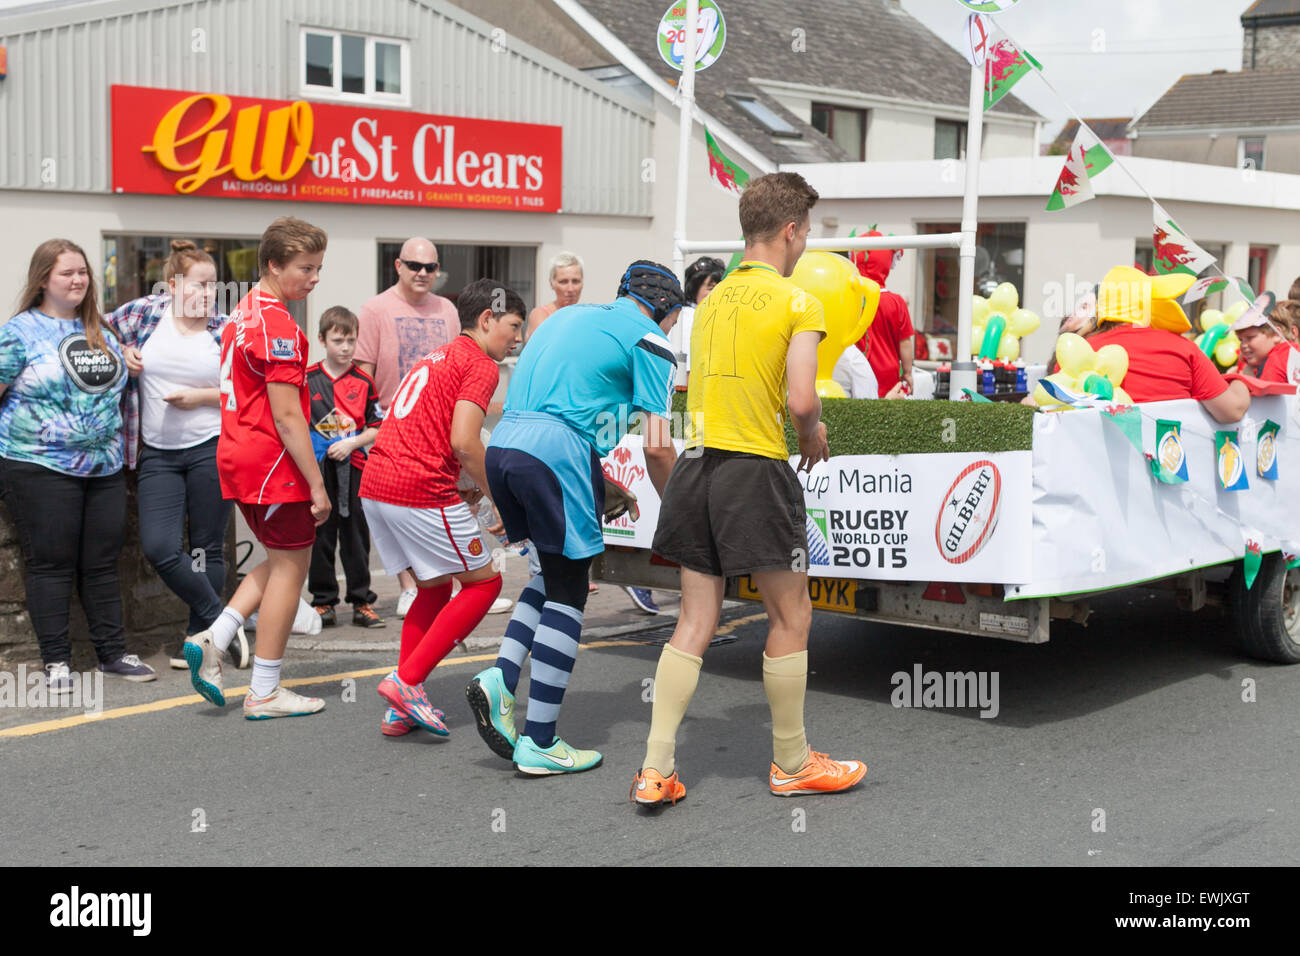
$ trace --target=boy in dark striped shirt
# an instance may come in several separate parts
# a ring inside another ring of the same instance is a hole
[[[384,622],[371,607],[378,597],[370,588],[369,554],[370,546],[369,532],[358,494],[366,458],[365,448],[377,438],[380,416],[375,382],[353,362],[358,330],[358,318],[345,307],[335,306],[325,311],[320,320],[319,336],[327,351],[324,359],[307,370],[307,384],[310,398],[312,442],[327,490],[334,507],[327,521],[316,529],[308,582],[313,605],[326,627],[337,623],[335,607],[340,601],[335,565],[336,543],[345,573],[346,599],[353,607],[353,625],[367,628],[384,627]]]

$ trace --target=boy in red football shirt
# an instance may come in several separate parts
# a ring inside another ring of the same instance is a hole
[[[209,701],[224,707],[220,658],[238,628],[254,610],[259,610],[258,633],[249,692],[244,701],[245,718],[260,719],[316,713],[323,709],[324,701],[299,695],[279,685],[282,658],[308,569],[317,526],[327,519],[332,507],[314,455],[309,429],[310,406],[306,384],[307,340],[284,306],[286,302],[304,299],[317,284],[327,240],[325,231],[293,217],[283,217],[273,222],[262,236],[258,252],[261,281],[240,301],[223,333],[220,384],[222,423],[217,459],[223,496],[235,501],[253,533],[266,549],[268,559],[247,574],[226,608],[209,629],[186,640],[183,650],[195,689]]]
[[[403,621],[398,667],[379,684],[379,694],[391,703],[380,728],[388,736],[403,735],[418,726],[444,737],[448,734],[441,712],[433,710],[422,685],[437,663],[478,625],[501,592],[501,578],[482,539],[476,516],[457,486],[462,468],[481,490],[487,488],[481,430],[487,408],[498,383],[498,363],[521,338],[525,312],[521,297],[492,280],[481,279],[466,287],[457,298],[461,335],[422,358],[399,383],[363,472],[360,494],[372,540],[389,575],[409,569],[415,576],[419,592]],[[460,581],[461,591],[451,599],[452,579]],[[467,493],[475,501],[481,492]]]
[[[367,456],[363,449],[375,440],[381,420],[375,381],[353,362],[358,326],[358,318],[345,307],[335,306],[321,314],[318,336],[325,347],[325,357],[306,371],[311,404],[312,441],[333,508],[330,516],[317,530],[308,579],[311,602],[324,627],[336,625],[339,587],[335,569],[336,543],[346,580],[346,598],[353,608],[352,625],[367,628],[385,627],[385,623],[372,608],[378,596],[371,590],[369,534],[358,493]]]

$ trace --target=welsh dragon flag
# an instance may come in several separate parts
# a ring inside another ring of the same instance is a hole
[[[1071,146],[1055,189],[1046,207],[1049,212],[1070,207],[1092,199],[1095,195],[1090,181],[1112,164],[1112,157],[1100,142],[1089,148],[1085,145],[1085,126],[1081,125]]]
[[[714,184],[737,197],[750,180],[749,174],[726,155],[705,127],[706,143],[709,155],[709,165],[710,177]]]
[[[986,64],[984,110],[990,109],[1008,93],[1020,79],[1033,69],[1041,70],[1041,64],[1026,51],[1019,49],[1006,34],[995,30],[989,48]]]
[[[1184,272],[1195,276],[1216,262],[1215,258],[1187,237],[1165,210],[1157,203],[1153,203],[1153,270],[1160,275],[1178,272]]]

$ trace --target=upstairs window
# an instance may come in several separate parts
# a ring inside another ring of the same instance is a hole
[[[811,125],[847,152],[851,161],[865,161],[865,141],[867,126],[867,110],[851,108],[821,103],[812,103],[811,108]]]
[[[377,102],[396,105],[409,105],[409,46],[402,41],[304,27],[301,35],[302,91],[305,95]]]
[[[1238,167],[1258,170],[1265,170],[1265,139],[1261,137],[1241,137],[1238,141]]]
[[[944,120],[935,120],[935,136],[934,159],[939,160],[945,159],[964,160],[966,156],[966,147],[967,124],[963,122]]]

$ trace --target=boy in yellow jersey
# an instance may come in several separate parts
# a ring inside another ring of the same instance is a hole
[[[652,550],[681,565],[681,611],[675,631],[658,664],[647,752],[630,794],[635,803],[652,806],[674,803],[686,795],[675,768],[675,736],[697,684],[703,654],[716,631],[726,577],[750,574],[759,588],[770,623],[763,663],[764,684],[773,719],[773,756],[768,785],[781,796],[842,791],[856,785],[867,771],[860,761],[838,761],[808,749],[803,722],[811,609],[805,572],[807,548],[802,487],[789,462],[781,423],[787,406],[799,438],[799,471],[830,458],[825,425],[820,422],[821,404],[815,390],[817,347],[825,332],[822,305],[787,279],[804,250],[817,194],[798,173],[774,173],[751,181],[740,198],[739,215],[746,248],[740,267],[718,284],[697,311],[691,337],[692,375],[689,383],[687,453],[679,458],[666,486]]]

